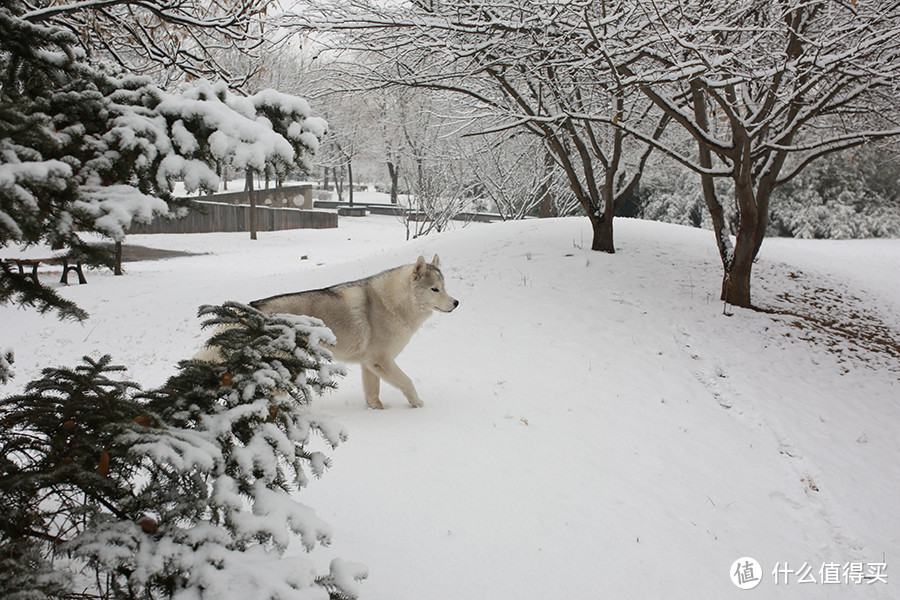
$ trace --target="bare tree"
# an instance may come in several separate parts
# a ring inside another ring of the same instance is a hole
[[[664,150],[668,155],[700,174],[705,202],[711,216],[724,271],[722,298],[733,305],[751,307],[751,270],[767,229],[772,191],[793,178],[817,158],[899,134],[897,85],[900,80],[900,3],[896,0],[856,0],[847,3],[822,0],[761,0],[757,1],[691,0],[647,0],[643,5],[648,17],[642,28],[646,39],[636,50],[633,60],[618,67],[619,76],[640,87],[643,93],[696,141],[696,154],[690,156],[658,143],[649,132],[626,122],[617,125]],[[725,215],[725,200],[716,193],[715,179],[724,178],[733,183],[735,212],[738,218],[735,243],[731,241]],[[592,50],[598,61],[604,59],[606,40],[600,40]],[[622,35],[621,21],[617,21],[615,35]]]
[[[464,149],[466,161],[477,184],[476,194],[486,205],[487,209],[497,212],[503,220],[523,218],[527,216],[559,216],[560,201],[571,196],[564,175],[556,162],[537,138],[520,133],[511,135],[507,132],[501,135],[478,137],[471,141]]]
[[[293,24],[299,31],[324,30],[335,46],[373,53],[382,60],[372,60],[366,76],[369,87],[408,86],[455,93],[479,108],[468,116],[482,123],[484,132],[496,132],[520,128],[539,138],[565,175],[572,191],[593,225],[592,249],[614,253],[613,219],[617,206],[635,190],[652,145],[628,137],[621,128],[591,118],[600,113],[613,121],[652,122],[650,139],[661,136],[668,118],[659,114],[646,99],[622,82],[615,67],[619,50],[598,60],[586,52],[585,39],[601,35],[608,20],[605,4],[576,1],[547,3],[532,0],[435,2],[423,0],[400,4],[345,0],[308,6]]]
[[[244,61],[244,70],[233,73],[223,61],[230,53],[253,54],[262,46],[265,38],[265,17],[270,2],[266,0],[87,0],[64,2],[49,0],[26,0],[27,11],[23,16],[27,21],[60,27],[76,35],[82,48],[89,58],[108,57],[131,72],[154,75],[165,83],[183,78],[225,78],[231,87],[240,87],[257,71],[252,61]]]
[[[373,120],[362,97],[351,93],[341,96],[340,102],[329,106],[324,115],[329,124],[329,133],[322,154],[317,157],[317,162],[326,169],[331,169],[338,199],[343,202],[345,176],[348,190],[348,201],[352,206],[354,202],[354,188],[356,181],[354,174],[354,166],[359,159],[370,151],[374,129]],[[334,98],[332,90],[315,94],[320,98]]]
[[[369,96],[369,101],[380,125],[377,134],[380,143],[381,157],[387,169],[390,189],[390,204],[399,204],[399,186],[401,178],[405,142],[404,127],[421,112],[417,108],[416,90],[408,88],[381,89]]]
[[[408,192],[408,210],[405,217],[408,237],[418,237],[433,232],[442,232],[451,221],[472,202],[475,182],[463,151],[460,147],[460,137],[452,134],[455,128],[454,122],[444,116],[442,109],[447,106],[446,94],[415,90],[414,93],[402,96],[406,102],[403,108],[406,116],[398,125],[399,133],[403,136],[400,162],[403,166],[402,179]]]

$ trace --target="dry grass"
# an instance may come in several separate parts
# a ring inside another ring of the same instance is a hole
[[[792,271],[787,274],[788,283],[781,285],[784,289],[775,293],[771,306],[760,309],[788,325],[785,337],[809,343],[833,353],[846,373],[854,364],[875,369],[884,369],[900,374],[900,331],[884,322],[879,313],[855,293],[837,284],[816,280],[800,271]]]

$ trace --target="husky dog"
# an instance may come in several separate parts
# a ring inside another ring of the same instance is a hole
[[[335,335],[337,343],[333,350],[334,357],[340,361],[360,363],[361,367],[365,399],[368,406],[377,409],[384,408],[379,396],[381,379],[400,389],[413,407],[421,407],[423,403],[409,377],[397,366],[395,359],[408,343],[413,335],[434,310],[451,313],[460,303],[445,292],[443,276],[439,268],[439,258],[436,254],[430,264],[420,255],[416,263],[395,268],[367,278],[317,290],[280,295],[254,301],[249,305],[265,313],[286,313],[320,318]]]

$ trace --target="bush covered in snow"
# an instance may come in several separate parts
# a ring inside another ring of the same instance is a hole
[[[830,155],[813,163],[792,180],[777,190],[772,206],[770,227],[772,234],[803,238],[847,239],[882,237],[900,237],[900,157],[876,146]]]
[[[768,235],[799,238],[844,239],[883,237],[900,237],[900,157],[875,146],[829,155],[812,163],[798,175],[775,190],[770,204],[770,219]],[[699,177],[678,165],[655,166],[643,179],[638,216],[646,219],[707,228],[712,226],[705,206]],[[732,233],[737,232],[733,202],[725,205],[726,220],[732,225]],[[716,181],[717,191],[724,199],[733,193],[733,188],[723,181]]]
[[[0,569],[0,596],[11,600],[38,597],[171,598],[223,600],[310,598],[356,598],[358,581],[366,576],[364,566],[335,559],[329,574],[319,575],[304,556],[292,556],[289,547],[296,538],[307,551],[330,541],[331,528],[292,496],[314,476],[321,476],[330,462],[326,454],[311,447],[314,433],[333,448],[347,437],[345,431],[334,423],[310,416],[304,409],[313,395],[333,386],[342,370],[330,362],[330,352],[319,343],[334,343],[332,334],[321,322],[305,317],[267,315],[237,303],[201,308],[207,326],[220,326],[213,340],[222,350],[223,362],[181,361],[178,373],[157,390],[141,392],[136,384],[126,381],[108,356],[72,368],[45,369],[43,378],[29,383],[23,394],[0,400]]]
[[[704,200],[701,179],[697,174],[680,165],[672,163],[657,163],[643,177],[637,205],[636,216],[643,219],[711,229],[712,222]],[[718,178],[715,183],[717,193],[722,199],[733,195],[733,186],[730,181]],[[733,203],[726,203],[723,207],[726,220],[732,227],[736,227],[737,222]]]

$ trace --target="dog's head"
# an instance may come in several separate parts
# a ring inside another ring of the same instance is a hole
[[[427,263],[423,256],[419,256],[417,261],[413,267],[413,279],[416,295],[422,304],[433,310],[438,310],[444,312],[451,312],[459,305],[459,301],[450,296],[445,290],[444,279],[439,267],[439,257],[436,253],[431,263]]]

